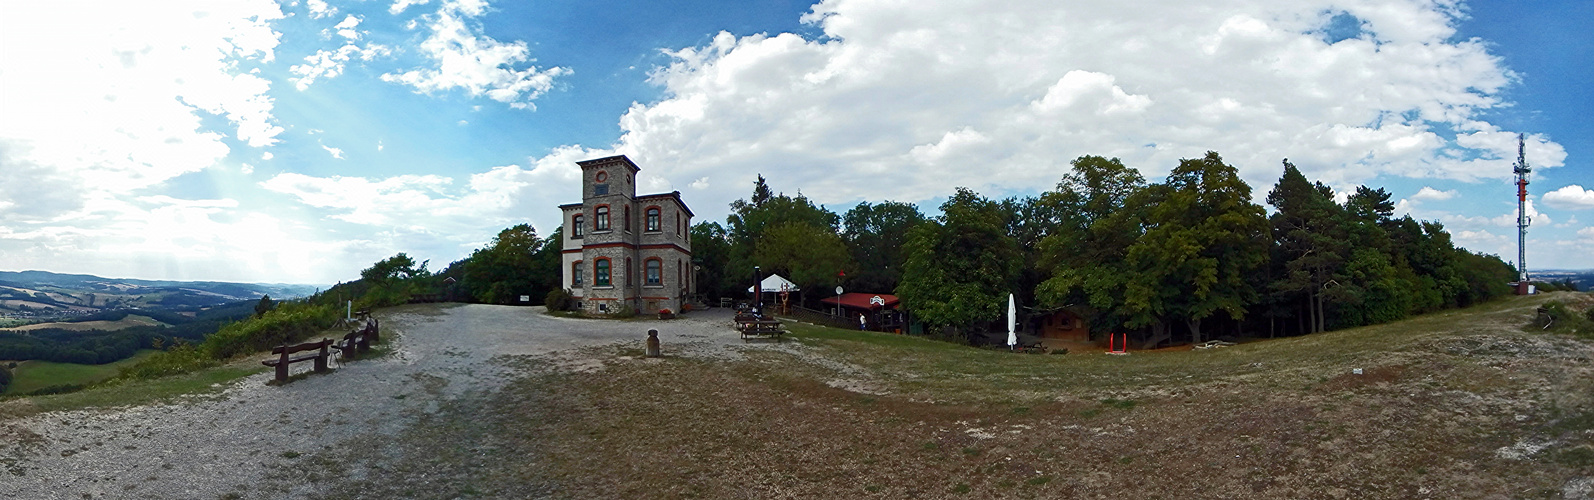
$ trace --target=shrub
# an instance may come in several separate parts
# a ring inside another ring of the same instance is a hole
[[[625,319],[634,318],[637,314],[636,310],[628,304],[622,306],[615,312],[610,315],[615,318]]]
[[[270,349],[281,344],[303,339],[334,326],[342,311],[333,304],[315,305],[290,303],[273,310],[258,318],[229,324],[207,338],[201,348],[213,359],[225,359],[244,354]],[[363,299],[355,301],[357,305],[364,303]]]
[[[117,378],[122,379],[149,379],[191,372],[219,365],[218,361],[208,356],[198,346],[180,341],[169,349],[155,354],[121,370]]]
[[[573,304],[573,294],[570,290],[557,288],[549,291],[545,298],[544,302],[548,311],[566,311],[571,309]]]

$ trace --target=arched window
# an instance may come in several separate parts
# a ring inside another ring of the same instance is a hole
[[[630,287],[635,284],[635,280],[634,265],[631,258],[627,256],[626,260],[625,269],[626,274],[625,279],[626,286]]]
[[[572,263],[571,273],[572,271],[572,287],[579,287],[583,286],[584,281],[582,261],[576,261]]]
[[[630,205],[623,206],[623,229],[628,232],[632,230],[632,223]]]
[[[609,205],[599,205],[595,211],[596,216],[595,225],[595,230],[600,231],[605,231],[610,229]]]
[[[605,258],[598,258],[595,263],[595,286],[611,286],[611,282],[610,278],[611,272],[609,259]]]
[[[681,214],[677,213],[676,222],[677,235],[680,236],[682,233],[682,218]]]
[[[645,273],[646,285],[651,285],[653,286],[662,285],[662,260],[655,258],[650,258],[645,261]]]
[[[584,216],[579,214],[572,216],[571,229],[572,227],[571,234],[572,238],[581,238],[584,231]]]
[[[660,209],[657,207],[648,207],[645,212],[645,230],[651,232],[656,232],[660,231]]]

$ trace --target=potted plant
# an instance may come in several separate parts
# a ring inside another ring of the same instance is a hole
[[[659,319],[663,320],[668,319],[673,319],[675,316],[672,310],[665,308],[667,309],[660,309],[658,313]]]

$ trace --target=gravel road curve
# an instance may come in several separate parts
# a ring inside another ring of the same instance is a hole
[[[267,385],[273,374],[266,372],[239,379],[220,393],[154,405],[44,413],[0,423],[0,498],[159,498],[163,499],[294,498],[322,496],[327,485],[313,481],[283,481],[281,471],[303,469],[301,456],[329,452],[356,438],[399,434],[462,396],[494,391],[521,374],[515,363],[502,363],[506,357],[545,356],[587,347],[626,342],[640,349],[647,330],[656,327],[668,354],[696,357],[736,355],[725,346],[743,344],[730,326],[728,310],[699,311],[680,319],[624,321],[567,319],[544,315],[542,308],[452,304],[406,306],[377,312],[391,355],[334,366],[333,373],[309,376],[279,387]],[[309,370],[308,362],[294,365],[295,375]]]

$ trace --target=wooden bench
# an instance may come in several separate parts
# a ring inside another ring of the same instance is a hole
[[[752,337],[775,337],[777,338],[786,332],[781,327],[781,322],[777,320],[760,318],[741,324],[738,329],[740,330],[744,341]]]
[[[371,344],[379,341],[379,323],[374,317],[366,317],[364,326],[360,329],[352,330],[331,347],[340,351],[340,359],[344,361],[352,360],[358,354],[369,350]]]
[[[328,371],[329,348],[333,342],[329,339],[323,339],[316,342],[309,342],[293,345],[286,345],[275,348],[272,353],[280,356],[274,359],[268,359],[261,362],[265,365],[275,367],[275,380],[279,383],[284,383],[288,380],[289,366],[293,363],[310,360],[314,360],[314,371],[320,373]],[[314,351],[306,354],[292,355],[292,353]]]

